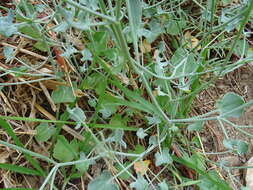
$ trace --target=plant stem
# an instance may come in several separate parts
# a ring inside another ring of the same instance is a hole
[[[4,145],[8,147],[19,151],[36,157],[44,160],[50,163],[54,164],[58,164],[57,162],[47,157],[37,153],[31,151],[21,147],[11,144],[7,142],[5,142],[1,140],[0,139],[0,144]]]
[[[113,23],[116,23],[116,21],[113,17],[102,14],[98,12],[94,11],[93,10],[81,5],[78,3],[74,2],[71,0],[66,0],[67,3],[80,9],[87,12],[100,17],[109,21]]]

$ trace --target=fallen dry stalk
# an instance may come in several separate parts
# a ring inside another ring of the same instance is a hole
[[[84,140],[84,137],[78,133],[74,130],[69,127],[70,126],[64,125],[63,125],[62,129],[69,133],[70,134],[74,137],[82,141]],[[34,105],[37,110],[39,111],[49,119],[51,120],[55,120],[57,119],[42,107],[39,105],[35,103],[35,105]]]
[[[14,50],[19,50],[21,52],[32,56],[42,60],[46,61],[48,58],[44,56],[38,54],[22,48],[19,48],[13,45],[3,42],[1,42],[0,45],[5,46],[6,46],[16,49]]]

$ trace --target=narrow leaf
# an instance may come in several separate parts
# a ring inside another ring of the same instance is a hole
[[[36,175],[41,176],[40,172],[39,172],[35,170],[24,167],[19,166],[10,164],[6,164],[0,163],[0,168],[3,169],[10,171],[11,171],[23,174],[32,175]]]

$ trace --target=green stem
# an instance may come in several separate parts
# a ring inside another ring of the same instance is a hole
[[[66,0],[67,3],[80,9],[81,10],[85,11],[89,13],[100,17],[109,21],[113,23],[116,23],[116,20],[112,17],[102,14],[98,12],[94,11],[93,10],[81,5],[78,3],[74,2],[71,0]]]

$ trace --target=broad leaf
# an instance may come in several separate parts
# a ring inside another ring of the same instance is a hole
[[[124,131],[120,129],[116,129],[118,130],[114,130],[112,134],[107,140],[109,142],[114,142],[118,143],[125,148],[127,148],[127,146],[123,139]]]
[[[74,102],[76,98],[75,97],[73,93],[72,88],[67,86],[59,86],[57,89],[52,92],[52,98],[55,104],[60,103],[69,103]]]
[[[131,183],[130,186],[131,188],[135,188],[137,190],[143,190],[147,189],[149,185],[148,186],[148,182],[144,179],[144,177],[140,175],[138,175],[138,177],[136,181]]]
[[[112,182],[112,178],[111,174],[107,171],[103,171],[103,173],[88,184],[88,190],[119,190],[119,187],[115,184]]]
[[[164,181],[162,182],[161,182],[158,184],[159,188],[159,190],[169,190],[169,188],[166,182]]]
[[[49,124],[47,123],[43,123],[39,124],[36,128],[37,135],[36,133],[35,137],[38,142],[39,141],[44,142],[51,138],[51,137],[56,131],[56,130],[53,126],[49,126]]]
[[[224,147],[225,147],[231,150],[236,152],[241,155],[242,154],[247,153],[248,149],[248,144],[245,142],[240,140],[232,139],[226,139],[222,141],[224,142],[223,143]]]
[[[75,150],[73,150],[73,146],[71,146],[64,136],[59,136],[57,140],[57,142],[54,147],[53,153],[53,157],[57,159],[62,162],[67,162],[71,161],[75,158],[76,154]]]
[[[203,126],[203,121],[198,121],[194,123],[189,125],[187,128],[189,131],[198,131],[202,130]]]
[[[70,114],[70,118],[75,121],[77,122],[77,124],[75,128],[75,129],[79,129],[82,123],[85,121],[86,117],[82,109],[78,107],[76,108],[72,108],[74,109],[67,108],[68,113]]]
[[[14,58],[14,49],[10,47],[4,47],[4,48],[3,52],[6,59],[6,62],[8,62],[12,59]]]
[[[0,16],[0,35],[7,36],[5,37],[10,37],[12,35],[17,33],[18,29],[17,25],[13,23],[13,20],[14,16],[13,11],[11,11],[7,14],[9,15],[4,17],[2,16],[1,15],[0,13],[1,18]]]
[[[144,132],[143,128],[141,128],[137,131],[136,136],[137,134],[138,138],[143,139],[146,138],[144,137],[148,135]]]
[[[169,153],[169,149],[168,148],[164,148],[161,153],[159,152],[158,151],[155,155],[156,160],[155,163],[156,166],[159,166],[163,164],[171,164],[173,161]]]
[[[219,110],[222,117],[235,117],[237,118],[241,116],[244,110],[243,108],[239,109],[237,108],[245,103],[242,97],[232,92],[225,94],[224,96],[221,100],[217,102],[217,106]]]
[[[83,173],[87,171],[88,170],[91,163],[91,161],[86,161],[87,159],[84,153],[81,153],[80,158],[80,160],[83,160],[83,162],[75,165],[78,170]]]

